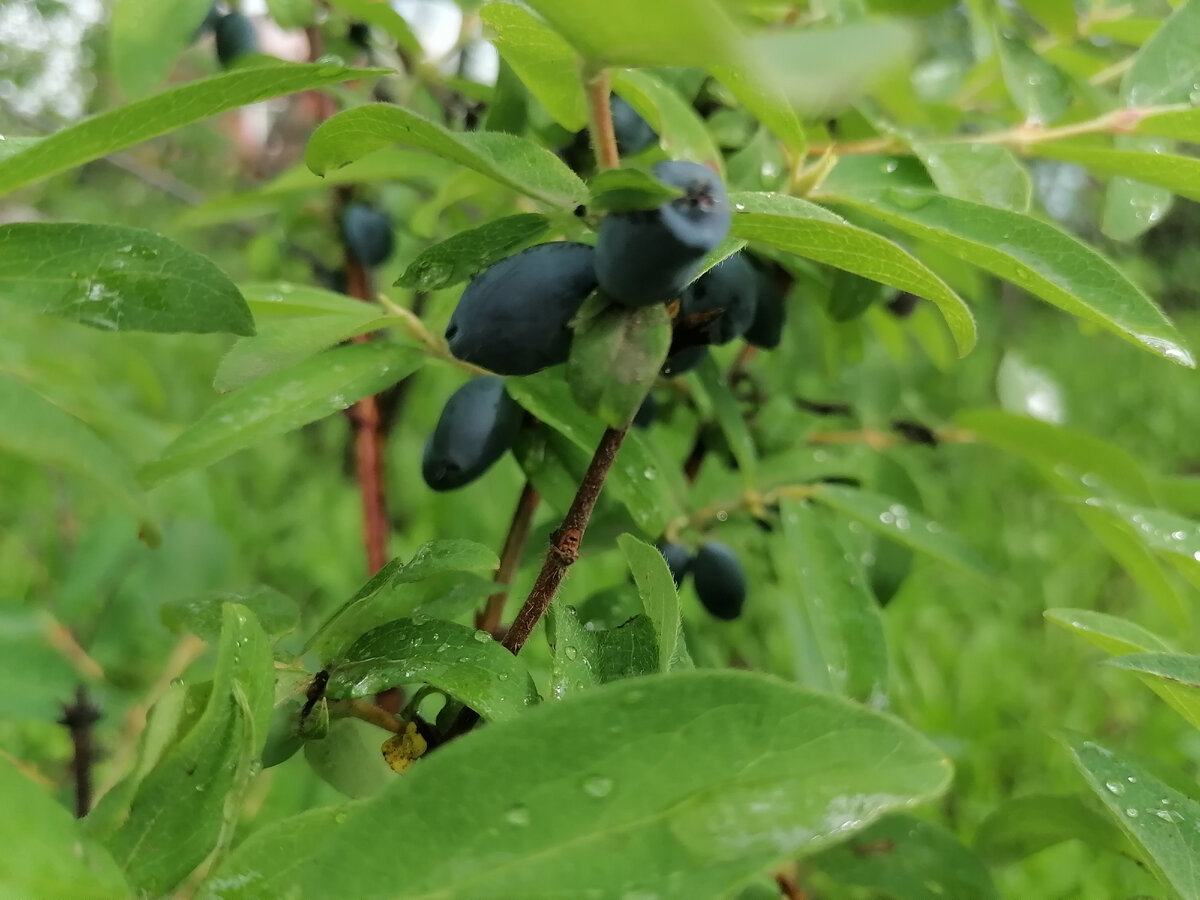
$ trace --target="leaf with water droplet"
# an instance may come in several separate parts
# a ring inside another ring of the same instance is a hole
[[[1109,665],[1137,673],[1145,683],[1158,693],[1193,726],[1200,729],[1200,656],[1159,652],[1124,655],[1108,660]]]
[[[1142,858],[1158,878],[1187,898],[1200,897],[1200,869],[1195,865],[1200,856],[1200,803],[1170,786],[1120,755],[1091,741],[1065,737],[1064,742],[1072,754],[1075,763],[1095,793],[1108,809],[1117,823],[1140,850]],[[1105,786],[1110,782],[1123,782],[1127,786],[1123,793],[1113,793]],[[1159,816],[1157,811],[1169,809],[1175,815]]]
[[[548,610],[547,633],[554,655],[551,677],[553,697],[562,699],[593,687],[620,679],[659,672],[659,651],[654,626],[646,615],[638,615],[617,628],[590,630],[583,628],[574,607],[555,604]]]

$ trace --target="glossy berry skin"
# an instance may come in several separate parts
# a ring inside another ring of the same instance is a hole
[[[619,153],[623,156],[633,155],[655,143],[658,137],[648,122],[627,102],[618,96],[612,95],[610,103],[610,111]]]
[[[462,487],[479,477],[510,448],[520,428],[523,415],[522,410],[505,392],[503,379],[495,376],[481,376],[473,379],[462,386],[449,398],[434,429],[425,446],[422,463],[422,474],[429,487],[436,491],[447,491]]]
[[[756,267],[755,272],[758,287],[757,298],[753,319],[743,335],[748,343],[762,349],[774,349],[780,344],[785,318],[785,297],[772,273]]]
[[[758,293],[758,275],[741,252],[732,255],[711,269],[690,285],[683,291],[680,315],[684,317],[720,311],[720,315],[703,326],[703,333],[710,344],[724,344],[745,333],[754,320]]]
[[[684,191],[686,195],[674,199],[655,209],[610,213],[601,222],[596,245],[596,273],[600,286],[611,299],[627,306],[639,308],[676,299],[697,274],[707,253],[723,240],[729,231],[731,214],[724,185],[712,171],[698,164],[684,161],[668,161],[656,164],[652,171],[659,180]]]
[[[259,49],[258,39],[253,22],[241,13],[230,13],[219,18],[213,27],[217,57],[223,67],[228,67],[241,57],[257,53]]]
[[[567,361],[572,335],[569,324],[596,285],[593,248],[581,243],[555,242],[536,246],[496,263],[472,281],[464,291],[445,331],[451,352],[456,357],[502,375],[527,375]]]
[[[340,225],[342,239],[346,247],[353,257],[365,266],[372,267],[380,265],[391,255],[394,245],[394,233],[390,219],[385,213],[364,204],[353,203],[347,206],[342,214]]]
[[[705,609],[717,619],[734,620],[741,614],[746,596],[746,581],[744,571],[737,557],[729,547],[717,541],[708,541],[699,548],[692,561],[691,572],[698,596]]]
[[[694,368],[701,363],[707,354],[707,347],[700,345],[683,348],[668,356],[660,371],[664,376],[673,377],[681,375]]]
[[[693,558],[687,548],[679,544],[663,540],[655,546],[664,558],[672,575],[676,588],[680,587],[691,568]]]

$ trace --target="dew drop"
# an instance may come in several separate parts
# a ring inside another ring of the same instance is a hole
[[[567,646],[564,651],[566,657],[570,660],[576,659],[577,655],[577,651],[575,647],[571,646]]]
[[[613,779],[602,776],[593,776],[588,778],[584,781],[582,786],[585,793],[592,797],[599,799],[608,796],[612,791],[614,784]]]
[[[1125,788],[1124,785],[1116,781],[1108,781],[1105,785],[1106,789],[1111,793],[1118,796],[1124,793]]]
[[[473,636],[474,640],[481,643],[487,643],[492,641],[492,636],[486,632],[478,629]]]
[[[504,818],[511,825],[523,827],[529,825],[530,821],[530,814],[527,808],[522,805],[518,805],[509,809],[505,814]]]
[[[1138,809],[1132,808],[1127,808],[1125,811],[1125,815],[1130,818],[1134,818],[1138,817],[1139,813]]]

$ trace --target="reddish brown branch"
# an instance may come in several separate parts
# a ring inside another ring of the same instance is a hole
[[[499,591],[489,596],[483,610],[476,615],[476,628],[494,634],[499,626],[509,585],[518,567],[527,541],[533,518],[540,501],[540,494],[527,480],[518,499],[509,530],[500,555],[500,563],[495,573],[494,581],[505,586],[505,590]]]
[[[71,766],[76,804],[76,818],[84,818],[91,808],[93,795],[92,770],[96,760],[96,753],[93,738],[93,727],[100,717],[100,710],[89,700],[86,687],[81,684],[77,687],[74,701],[64,706],[58,723],[66,727],[69,731],[73,746],[73,756]]]
[[[598,170],[618,168],[620,163],[609,99],[611,88],[610,78],[607,70],[602,70],[587,82],[587,89],[590,111],[589,129]]]
[[[505,635],[502,645],[516,655],[520,651],[554,598],[569,567],[577,560],[583,536],[607,475],[613,464],[627,431],[608,428],[603,435],[569,509],[560,526],[553,534],[551,546],[531,592]]]

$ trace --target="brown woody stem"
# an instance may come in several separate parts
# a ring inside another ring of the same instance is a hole
[[[589,128],[598,170],[618,168],[620,161],[610,107],[611,84],[607,70],[602,70],[587,81],[587,92],[590,110]]]
[[[527,480],[518,499],[510,527],[501,552],[499,565],[495,573],[494,580],[497,584],[504,585],[504,589],[489,596],[483,609],[476,616],[476,628],[494,634],[499,626],[509,585],[517,569],[528,538],[533,518],[540,501],[540,494]]]
[[[552,542],[541,570],[528,597],[505,635],[502,645],[516,655],[520,651],[554,598],[569,567],[577,560],[582,539],[607,475],[613,464],[627,431],[608,428],[603,435],[563,522],[552,536]]]

